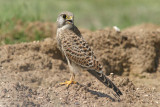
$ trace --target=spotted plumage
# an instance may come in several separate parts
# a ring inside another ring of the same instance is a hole
[[[56,36],[58,47],[62,53],[63,54],[64,54],[66,58],[70,69],[73,73],[73,75],[71,78],[70,82],[67,82],[68,85],[72,83],[74,77],[74,73],[79,71],[79,68],[82,68],[86,70],[91,74],[97,78],[99,80],[105,85],[113,89],[119,96],[122,95],[121,91],[103,74],[102,70],[102,66],[96,58],[93,52],[88,44],[83,38],[80,32],[76,26],[74,24],[74,17],[72,13],[70,12],[63,12],[58,16],[57,23],[57,28],[58,26],[57,32],[57,36]]]
[[[89,69],[94,69],[98,71],[102,70],[102,67],[96,59],[96,58],[93,53],[93,52],[86,42],[83,38],[76,35],[73,31],[66,29],[67,30],[63,30],[59,33],[60,37],[59,35],[61,42],[61,47],[60,47],[62,51],[62,53],[64,53],[69,60],[82,67],[82,68]]]

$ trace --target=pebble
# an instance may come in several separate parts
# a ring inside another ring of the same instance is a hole
[[[81,104],[77,101],[76,100],[75,105],[79,105]]]

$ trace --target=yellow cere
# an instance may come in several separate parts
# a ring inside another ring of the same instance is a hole
[[[68,20],[72,20],[72,16],[67,16],[66,19]]]

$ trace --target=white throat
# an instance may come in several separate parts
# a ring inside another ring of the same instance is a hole
[[[68,29],[72,29],[73,25],[69,24],[67,24],[60,28],[61,29],[63,30]]]
[[[73,28],[73,25],[66,24],[68,25],[64,25],[63,27],[57,29],[57,33],[60,31],[68,29],[68,30]]]

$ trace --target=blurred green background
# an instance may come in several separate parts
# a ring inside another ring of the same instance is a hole
[[[111,27],[116,25],[117,26],[122,29],[127,27],[130,26],[145,23],[151,23],[155,24],[160,25],[160,0],[0,0],[0,44],[6,44],[32,41],[33,40],[40,40],[46,37],[43,32],[35,31],[34,36],[36,37],[29,38],[28,39],[27,34],[25,34],[22,29],[20,32],[14,31],[14,33],[13,34],[13,30],[18,21],[23,24],[24,30],[27,25],[27,23],[30,22],[40,21],[41,22],[52,22],[50,23],[56,22],[57,15],[62,11],[67,10],[73,12],[75,15],[75,24],[80,28],[86,28],[91,30],[102,29],[106,27]]]

